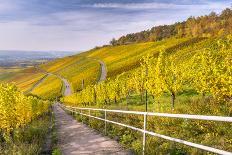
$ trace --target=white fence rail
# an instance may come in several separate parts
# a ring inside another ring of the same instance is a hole
[[[147,120],[147,116],[153,116],[164,117],[175,118],[190,119],[201,120],[216,121],[232,123],[232,117],[212,116],[197,115],[179,114],[158,113],[144,112],[133,111],[113,110],[102,109],[88,108],[82,108],[67,106],[60,104],[60,106],[64,109],[73,113],[80,114],[82,119],[82,116],[86,116],[92,118],[93,118],[104,121],[105,123],[105,133],[107,132],[106,129],[107,123],[110,123],[129,128],[143,133],[143,153],[145,152],[146,142],[146,135],[150,135],[168,140],[183,144],[200,149],[210,152],[219,154],[224,155],[232,155],[232,152],[230,152],[218,149],[203,145],[194,143],[179,139],[156,133],[149,131],[146,130]],[[128,114],[143,115],[144,117],[144,123],[143,129],[142,129],[128,125],[113,121],[109,120],[107,120],[107,112],[110,113],[121,113]],[[91,111],[99,111],[104,112],[104,118],[97,117],[91,115]],[[88,111],[88,114],[82,112],[84,111]]]

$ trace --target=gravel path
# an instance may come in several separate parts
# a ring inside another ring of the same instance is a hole
[[[64,93],[63,91],[64,94],[62,95],[67,96],[68,96],[72,94],[71,86],[67,79],[64,78],[58,75],[56,75],[57,77],[61,79],[63,83],[65,88],[64,89]]]
[[[106,65],[103,61],[99,60],[98,60],[101,66],[101,75],[99,81],[100,82],[106,80],[107,74],[107,69]]]
[[[129,153],[123,150],[121,146],[115,141],[109,138],[99,134],[94,130],[81,123],[78,122],[69,115],[62,109],[57,105],[59,104],[55,104],[54,107],[54,111],[56,119],[56,122],[58,134],[58,144],[61,150],[63,155],[129,155]]]

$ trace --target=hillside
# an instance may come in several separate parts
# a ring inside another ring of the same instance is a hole
[[[211,43],[211,39],[203,38],[170,38],[155,42],[140,43],[127,45],[111,46],[104,47],[99,49],[95,49],[76,55],[58,59],[49,62],[41,65],[40,66],[44,71],[35,68],[31,68],[10,74],[5,82],[13,82],[23,91],[27,91],[34,85],[42,78],[46,75],[45,71],[59,75],[67,79],[71,83],[73,91],[78,91],[82,89],[82,80],[84,80],[85,88],[89,85],[95,84],[98,80],[100,76],[100,63],[96,60],[102,60],[106,64],[107,68],[107,78],[114,78],[121,73],[129,71],[134,69],[140,66],[141,61],[142,57],[148,54],[153,54],[156,58],[161,50],[167,50],[165,51],[180,53],[179,59],[183,58],[180,52],[184,53],[183,52],[191,57],[197,51],[207,46]],[[42,86],[43,84],[46,85],[46,82],[39,84]],[[40,95],[38,94],[35,93],[35,95]]]
[[[217,14],[214,12],[208,15],[197,17],[189,17],[186,21],[180,22],[170,25],[157,26],[152,28],[149,30],[136,33],[128,34],[119,38],[118,40],[113,39],[111,42],[112,45],[119,45],[135,43],[141,42],[156,41],[168,38],[175,37],[213,37],[227,35],[232,33],[232,10],[228,8],[221,12],[221,14]]]
[[[113,44],[113,46],[105,46],[75,55],[62,58],[40,65],[43,70],[60,75],[65,78],[70,82],[74,92],[82,90],[82,85],[84,81],[84,88],[89,85],[96,84],[100,76],[100,65],[99,60],[103,61],[107,67],[107,78],[114,78],[120,74],[134,69],[140,66],[142,57],[148,54],[152,54],[157,57],[159,52],[162,50],[179,53],[179,59],[184,60],[183,55],[188,55],[185,57],[191,57],[199,50],[205,47],[209,46],[211,38],[223,37],[223,35],[230,34],[232,29],[231,26],[231,9],[225,9],[222,13],[218,15],[214,13],[206,16],[196,17],[191,17],[186,21],[172,25],[168,25],[155,27],[150,30],[127,35],[122,37]],[[2,75],[0,75],[1,81],[9,82],[13,82],[23,91],[27,91],[47,74],[45,72],[32,68],[30,69],[22,70],[18,72],[12,72]],[[184,32],[181,35],[180,32]],[[22,76],[27,75],[29,76]]]
[[[152,54],[158,56],[159,50],[170,50],[175,51],[206,40],[205,38],[181,38],[179,39],[175,38],[171,38],[162,41],[142,43],[128,45],[112,46],[104,47],[99,49],[95,49],[73,56],[55,60],[46,64],[41,65],[41,69],[42,68],[49,72],[55,73],[64,77],[69,80],[74,90],[81,90],[82,86],[82,80],[86,81],[85,82],[85,87],[91,84],[95,84],[98,80],[100,75],[100,63],[96,60],[102,60],[106,64],[107,68],[107,78],[114,78],[119,74],[136,68],[140,66],[141,58],[148,54]]]
[[[145,111],[157,113],[180,114],[225,116],[232,117],[232,111],[231,101],[232,91],[232,69],[231,65],[232,47],[232,37],[229,35],[225,37],[191,38],[180,40],[174,38],[170,39],[166,39],[160,42],[150,43],[142,43],[101,48],[82,54],[88,57],[96,57],[106,62],[109,72],[117,74],[109,74],[110,79],[104,82],[88,86],[84,90],[62,98],[61,102],[68,106],[79,107],[87,107],[103,109],[114,109],[136,111]],[[210,121],[206,122],[194,120],[178,119],[173,119],[153,116],[147,118],[147,129],[156,133],[185,140],[212,147],[230,151],[232,150],[232,146],[229,140],[231,138],[231,124],[222,122],[216,123]],[[209,152],[177,144],[174,147],[172,142],[166,141],[156,137],[147,136],[148,139],[146,147],[148,154],[155,154],[158,152],[162,154],[167,154],[171,152],[174,154],[206,154]],[[136,154],[142,154],[141,134],[123,127],[107,123],[107,127],[108,135],[112,137],[120,137],[119,140],[125,147],[134,150]],[[122,114],[117,112],[106,115],[108,119],[116,122],[120,122],[143,129],[143,121],[146,117],[133,114]],[[104,122],[94,119],[81,119],[77,114],[77,120],[82,120],[91,127],[94,128],[100,132],[104,131]],[[103,119],[104,113],[91,111],[91,115],[96,115]]]
[[[4,69],[5,72],[1,74],[0,73],[0,78],[2,83],[14,83],[21,91],[25,92],[27,91],[41,79],[46,75],[45,73],[35,68],[31,67],[30,68],[24,69],[23,68],[19,69],[19,68],[15,70],[9,69]]]

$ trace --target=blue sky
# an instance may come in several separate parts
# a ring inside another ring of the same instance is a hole
[[[0,0],[0,49],[17,50],[70,50],[75,51],[86,50],[100,45],[107,44],[113,37],[117,38],[125,34],[145,30],[157,25],[176,23],[176,21],[182,21],[186,19],[190,16],[197,16],[207,14],[213,11],[218,13],[227,7],[231,7],[231,0],[162,0]]]

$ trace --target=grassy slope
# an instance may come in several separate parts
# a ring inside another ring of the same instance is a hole
[[[63,95],[61,94],[62,86],[62,82],[57,76],[53,75],[49,75],[45,80],[34,89],[31,93],[40,97],[44,99],[54,99],[58,96],[59,96]]]
[[[168,49],[175,46],[192,39],[188,38],[184,38],[180,39],[171,38],[166,40],[155,42],[151,42],[135,44],[128,45],[114,46],[107,47],[103,48],[93,51],[88,54],[88,57],[92,57],[97,58],[104,61],[106,63],[108,71],[108,77],[111,77],[123,72],[128,71],[139,66],[140,65],[140,61],[142,57],[148,54],[158,55],[161,49],[162,50]]]
[[[81,55],[74,55],[76,56],[67,57],[50,62],[47,64],[41,65],[41,68],[45,69],[46,71],[58,74],[65,78],[71,83],[74,90],[80,90],[81,88],[82,79],[84,79],[86,85],[93,84],[97,81],[100,74],[99,71],[100,66],[98,61],[91,59],[89,59]]]
[[[94,84],[98,79],[100,75],[100,64],[96,61],[84,58],[83,59],[76,63],[64,69],[57,72],[57,73],[66,78],[70,81],[74,90],[81,90],[82,86],[82,80],[84,80],[85,85]]]
[[[104,61],[106,64],[108,73],[107,77],[112,77],[123,72],[128,71],[137,67],[140,65],[140,59],[144,56],[150,53],[154,54],[158,54],[159,50],[166,49],[177,46],[177,45],[187,41],[191,40],[191,38],[182,38],[180,39],[172,38],[163,41],[134,44],[129,45],[115,46],[109,46],[98,49],[94,49],[77,55],[55,60],[46,64],[41,65],[41,67],[49,72],[52,72],[60,75],[68,79],[72,86],[75,91],[81,90],[81,83],[83,78],[85,81],[85,86],[96,83],[98,81],[100,74],[100,64],[96,59]]]
[[[200,52],[205,48],[210,46],[210,45],[214,39],[204,39],[193,43],[191,41],[187,44],[183,45],[183,41],[180,46],[170,47],[172,48],[168,49],[169,54],[173,54],[178,63],[183,63],[187,62],[192,58],[195,53]],[[149,111],[169,112],[173,112],[169,110],[171,110],[170,97],[169,95],[164,95],[159,101],[160,105],[154,104],[153,105],[154,101],[151,97],[149,108]],[[108,108],[113,108],[113,109],[117,108],[124,109],[124,108],[134,110],[139,110],[144,111],[144,101],[141,102],[139,95],[131,98],[132,99],[128,102],[131,104],[125,104],[127,103],[123,101],[121,105],[116,105]],[[190,99],[198,99],[202,97],[200,96],[188,86],[186,86],[184,93],[178,94],[177,99],[177,104],[181,105],[182,104],[188,104],[187,100]],[[126,77],[130,74],[135,70],[137,69],[133,67],[131,70],[124,72],[124,74],[119,78],[122,78]],[[125,59],[121,58],[122,60],[117,62],[124,64],[122,63],[126,64],[129,59]],[[135,61],[139,61],[141,59],[136,60],[136,57],[132,57],[132,59],[129,63],[134,64]],[[116,67],[120,67],[119,65],[115,65],[113,62],[112,64],[108,64],[110,65],[115,69]],[[106,48],[111,48],[115,50],[116,53],[116,49],[121,48],[121,46],[119,46],[112,48],[113,47],[108,47]],[[145,55],[151,51],[156,51],[152,49],[144,52],[143,55]],[[189,113],[188,108],[182,110],[183,113]],[[144,45],[142,44],[138,44],[134,45],[127,45],[127,47],[135,46]],[[106,59],[111,56],[108,54],[108,56],[105,56],[105,60]],[[153,52],[153,53],[158,55],[158,50],[157,52]],[[121,69],[120,71],[121,73],[125,70]],[[157,50],[161,47],[159,46],[158,45]],[[125,64],[124,68],[128,67]],[[201,114],[207,114],[203,112],[202,112]],[[167,44],[163,44],[161,45],[165,45]],[[75,94],[72,95],[75,96]],[[142,57],[141,55],[140,58]]]
[[[98,49],[91,50],[83,53],[55,60],[42,65],[40,67],[45,70],[49,72],[55,73],[60,75],[67,79],[71,83],[74,90],[76,91],[81,90],[81,83],[83,78],[85,82],[85,86],[96,83],[98,81],[100,74],[100,64],[96,59],[103,60],[106,64],[108,73],[107,77],[110,78],[123,72],[128,71],[137,67],[140,65],[140,61],[142,57],[150,53],[157,55],[160,50],[165,49],[171,49],[175,47],[184,43],[193,40],[190,38],[182,38],[178,39],[174,38],[170,38],[162,41],[134,44],[129,45],[113,46],[109,46]],[[23,91],[25,91],[32,87],[32,86],[44,76],[44,73],[33,68],[30,68],[17,73],[18,74],[8,75],[4,75],[11,80],[6,81],[9,82],[15,82],[18,87]],[[42,85],[47,83],[43,83]]]
[[[6,83],[4,82],[11,83],[15,83],[18,88],[22,91],[24,92],[31,88],[31,87],[45,75],[44,73],[32,67],[31,68],[23,69],[24,70],[20,69],[15,71],[11,71],[0,75],[0,82]]]

